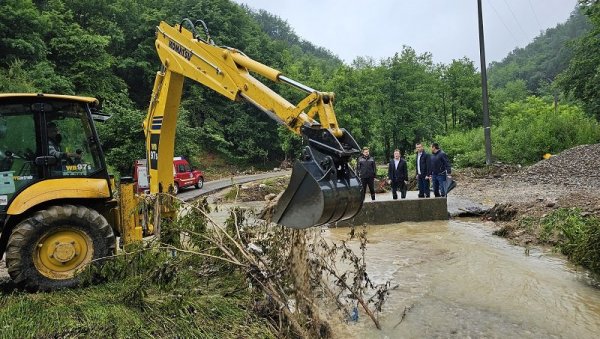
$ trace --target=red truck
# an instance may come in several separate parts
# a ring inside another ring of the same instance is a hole
[[[204,183],[204,175],[202,171],[196,169],[192,169],[187,160],[181,157],[175,157],[173,160],[173,165],[174,185],[175,189],[174,194],[177,194],[181,189],[194,186],[198,189],[202,188]],[[136,160],[134,167],[134,180],[137,185],[137,193],[143,192],[148,189],[149,183],[147,167],[147,162],[145,159]]]

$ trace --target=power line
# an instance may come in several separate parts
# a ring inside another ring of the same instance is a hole
[[[509,10],[513,18],[517,24],[517,25],[521,31],[525,36],[527,35],[525,32],[525,31],[516,17],[512,9],[508,3],[507,4],[506,0],[503,0],[503,1]]]
[[[499,14],[499,13],[493,5],[492,1],[490,1],[488,2],[495,13],[503,25],[513,38],[515,41],[517,46],[519,41],[516,37],[506,24],[502,18]]]
[[[530,7],[535,19],[540,30],[540,33],[543,30],[538,17],[532,5],[531,0],[528,0],[529,4]]]

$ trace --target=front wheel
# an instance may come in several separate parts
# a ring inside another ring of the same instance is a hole
[[[94,210],[83,206],[65,205],[52,207],[37,212],[17,225],[13,230],[9,239],[6,254],[6,264],[11,278],[18,284],[30,290],[51,290],[75,286],[80,282],[76,274],[92,262],[97,263],[103,258],[115,253],[115,237],[112,229],[104,217]]]
[[[180,189],[179,184],[176,182],[174,182],[173,189],[173,195],[177,195],[179,193]]]
[[[203,177],[199,177],[199,179],[197,183],[196,182],[195,186],[197,189],[201,189],[203,187],[204,181]]]

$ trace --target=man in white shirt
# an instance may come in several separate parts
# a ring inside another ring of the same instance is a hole
[[[424,146],[420,143],[416,143],[416,150],[417,153],[416,158],[416,177],[419,191],[418,196],[420,198],[430,198],[430,183],[429,179],[430,155],[424,151]]]

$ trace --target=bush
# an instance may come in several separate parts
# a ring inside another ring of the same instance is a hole
[[[492,153],[495,161],[517,164],[530,164],[540,160],[543,154],[548,153],[555,154],[572,147],[583,144],[592,144],[600,141],[600,126],[596,120],[587,116],[579,106],[565,104],[561,105],[556,112],[552,103],[536,97],[530,97],[525,100],[506,105],[502,117],[497,125],[492,127]],[[437,140],[441,147],[449,156],[454,167],[482,167],[485,163],[485,152],[483,128],[477,128],[466,131],[454,131],[445,136],[439,136]]]
[[[440,146],[448,155],[451,161],[452,167],[481,167],[485,165],[485,158],[484,137],[483,128],[477,128],[466,131],[454,131],[447,135],[438,137],[437,139]]]
[[[600,139],[600,129],[597,121],[589,117],[577,106],[565,104],[560,106],[556,112],[552,103],[545,102],[541,99],[536,97],[530,97],[524,101],[508,104],[498,126],[493,131],[493,151],[498,160],[510,163],[529,164],[540,160],[543,154],[548,153],[554,154],[577,145],[597,143]]]

